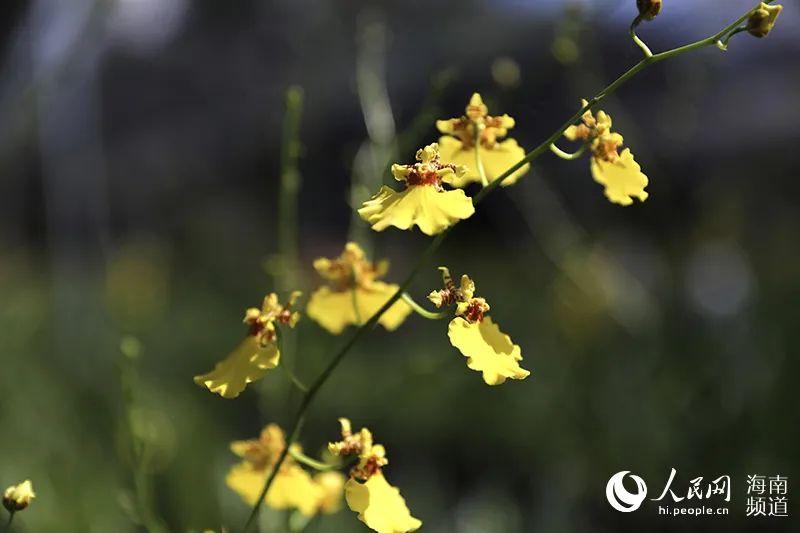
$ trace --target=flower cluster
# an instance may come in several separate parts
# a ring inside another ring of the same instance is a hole
[[[473,182],[481,183],[481,178],[479,165],[482,165],[487,182],[493,181],[525,156],[525,152],[512,137],[501,141],[515,125],[515,120],[507,114],[500,116],[490,116],[480,94],[474,92],[463,116],[435,122],[438,130],[444,135],[439,139],[442,160],[451,164],[464,165],[468,170],[462,175],[453,180],[453,186],[463,187]],[[502,186],[508,186],[514,183],[529,170],[530,166],[525,165],[502,181]]]
[[[438,308],[455,305],[455,316],[449,324],[448,335],[452,345],[458,349],[467,359],[468,368],[481,372],[485,383],[489,385],[503,384],[508,379],[524,379],[530,375],[529,371],[521,368],[519,363],[522,359],[520,346],[512,343],[510,337],[502,332],[487,314],[490,308],[484,298],[475,297],[475,284],[469,276],[462,275],[459,286],[455,285],[447,267],[439,267],[442,273],[444,288],[430,293],[427,298]]]
[[[620,154],[619,150],[623,144],[623,137],[618,133],[612,131],[612,118],[603,111],[599,111],[596,116],[588,109],[583,115],[581,124],[568,127],[563,136],[572,141],[582,141],[591,154],[591,172],[594,179],[605,187],[605,195],[611,202],[626,206],[633,203],[633,197],[643,201],[647,199],[648,193],[644,190],[648,183],[648,177],[644,175],[629,148],[625,148]],[[588,103],[584,99],[581,104],[584,108]]]
[[[375,443],[367,427],[354,434],[349,419],[341,418],[341,440],[329,444],[327,451],[341,462],[321,462],[304,455],[300,446],[292,441],[300,430],[308,405],[364,329],[354,334],[309,388],[287,371],[294,385],[305,392],[289,442],[280,426],[269,424],[257,439],[233,442],[230,449],[241,459],[227,474],[226,483],[254,508],[245,530],[252,525],[261,501],[276,509],[293,509],[307,517],[338,510],[342,496],[364,524],[378,533],[402,533],[419,529],[423,522],[413,517],[398,489],[389,484],[382,472],[388,463],[385,447]],[[527,155],[509,133],[516,121],[508,115],[491,115],[480,94],[474,92],[462,116],[436,121],[440,140],[417,151],[414,163],[392,165],[391,171],[400,188],[384,186],[358,209],[358,215],[379,233],[391,226],[407,231],[417,227],[428,236],[438,235],[422,258],[426,259],[444,239],[442,233],[475,213],[473,199],[462,190],[476,182],[487,188],[475,198],[481,198],[503,176],[502,187],[514,184],[531,169],[529,162],[541,152],[541,146]],[[306,309],[309,317],[333,335],[352,325],[363,326],[375,320],[390,332],[399,327],[412,311],[432,320],[451,316],[447,337],[466,359],[467,367],[482,374],[483,381],[490,386],[527,378],[531,372],[521,367],[522,349],[492,321],[488,301],[476,295],[475,281],[463,274],[456,285],[447,267],[441,267],[443,288],[429,292],[428,299],[443,312],[433,313],[418,304],[397,285],[381,281],[388,271],[388,261],[370,261],[358,243],[348,241],[339,257],[315,259],[313,267],[325,283],[313,292]],[[301,316],[293,308],[301,293],[295,291],[283,306],[275,293],[267,295],[261,308],[251,308],[245,312],[246,337],[233,352],[209,373],[194,377],[196,383],[225,398],[235,398],[254,381],[279,364],[281,326],[293,328]],[[602,110],[594,114],[584,99],[580,122],[564,129],[563,137],[582,145],[575,154],[567,154],[551,144],[551,150],[564,159],[574,159],[586,151],[590,152],[590,172],[611,202],[625,206],[648,199],[648,180],[628,148],[623,148],[623,136],[612,130],[612,118]],[[715,42],[723,50],[732,36],[745,31],[762,38],[772,30],[782,7],[762,3],[717,36],[655,56],[634,31],[640,22],[656,18],[662,7],[662,0],[637,0],[638,14],[630,28],[631,37],[648,58],[601,92],[605,96],[647,64]],[[25,508],[35,496],[29,481],[5,491],[3,503],[11,511]],[[347,477],[334,470],[348,467]],[[313,477],[304,466],[320,471]],[[403,287],[411,283],[416,267]]]
[[[382,445],[374,443],[371,431],[364,427],[357,433],[353,433],[351,423],[347,418],[340,418],[342,441],[329,443],[329,451],[336,456],[347,458],[352,457],[357,461],[350,471],[350,476],[344,487],[346,501],[350,509],[357,513],[359,520],[378,533],[402,533],[416,530],[423,525],[421,521],[413,517],[398,489],[389,484],[381,470],[388,462],[385,449]]]
[[[416,225],[426,235],[433,235],[441,232],[459,220],[466,219],[475,212],[471,199],[461,190],[446,190],[444,184],[452,185],[465,174],[466,168],[441,161],[438,144],[433,143],[416,152],[416,163],[408,165],[393,164],[391,170],[394,178],[406,186],[401,192],[384,185],[377,194],[363,204],[358,212],[363,219],[370,223],[373,230],[382,231],[391,226],[403,229],[409,229]]]
[[[332,259],[319,258],[314,261],[314,268],[327,283],[312,293],[307,308],[307,315],[333,334],[340,334],[347,325],[361,325],[381,308],[399,289],[398,285],[377,281],[387,273],[390,263],[386,260],[372,262],[367,259],[364,252],[359,245],[353,242],[348,242],[340,256]],[[405,302],[397,301],[380,318],[379,323],[390,331],[399,327],[412,310]]]
[[[263,502],[274,509],[295,509],[307,516],[312,516],[318,513],[329,514],[337,512],[340,508],[345,480],[342,473],[331,471],[317,473],[313,477],[294,460],[291,456],[287,456],[281,465]],[[258,439],[232,442],[231,451],[243,460],[232,467],[226,477],[226,483],[233,490],[249,505],[255,504],[266,481],[286,444],[283,430],[275,424],[270,424],[263,429]],[[300,451],[299,446],[293,445],[295,450]]]
[[[276,324],[282,324],[294,328],[300,317],[299,313],[292,309],[301,294],[296,291],[291,294],[287,305],[280,304],[278,297],[275,293],[268,294],[264,299],[261,309],[251,308],[246,310],[243,322],[248,326],[247,336],[227,358],[217,364],[211,372],[194,377],[194,381],[199,385],[204,386],[210,391],[228,399],[237,397],[249,383],[261,379],[267,371],[276,367],[280,361],[280,351],[277,345],[278,333]]]

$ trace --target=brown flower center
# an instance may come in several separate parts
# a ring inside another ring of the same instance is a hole
[[[479,299],[471,299],[462,316],[468,321],[472,323],[476,323],[482,321],[483,318],[488,306],[484,302]]]

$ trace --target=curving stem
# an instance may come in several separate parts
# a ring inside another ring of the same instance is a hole
[[[654,55],[649,48],[636,34],[636,28],[641,22],[643,20],[641,15],[637,15],[631,24],[629,32],[632,39],[635,43],[644,53],[646,57],[651,57]]]
[[[557,147],[554,143],[550,143],[550,149],[554,154],[562,159],[567,160],[574,160],[579,158],[584,152],[586,148],[585,144],[580,147],[576,152],[570,153],[563,151]]]
[[[403,292],[401,296],[402,300],[406,302],[411,307],[414,312],[427,319],[433,320],[437,320],[445,318],[451,314],[451,313],[446,310],[435,312],[429,311],[416,302],[407,292]]]

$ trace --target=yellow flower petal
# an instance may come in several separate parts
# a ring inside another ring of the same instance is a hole
[[[457,317],[450,322],[448,332],[451,344],[460,350],[463,355],[467,357],[467,365],[470,369],[482,372],[484,381],[489,385],[496,385],[504,383],[507,378],[514,379],[524,379],[530,375],[529,371],[520,367],[519,363],[522,359],[520,347],[512,343],[510,337],[501,332],[498,326],[488,316],[476,323],[471,323],[461,317]]]
[[[324,496],[322,487],[313,481],[310,475],[297,464],[281,467],[265,499],[265,504],[274,509],[282,509],[295,508],[305,515],[310,516],[316,513]],[[247,462],[242,462],[233,466],[226,477],[226,484],[241,496],[246,503],[251,506],[256,503],[267,477],[270,473],[270,469],[255,469]]]
[[[267,495],[265,502],[268,506],[277,509],[295,508],[305,515],[310,516],[316,513],[323,495],[321,487],[313,481],[309,473],[298,465],[292,465],[285,469],[281,469]]]
[[[247,384],[262,378],[268,370],[276,367],[280,359],[280,352],[274,344],[269,344],[265,347],[261,347],[254,336],[248,336],[227,358],[217,364],[211,372],[194,378],[195,383],[206,387],[210,391],[228,399],[235,398],[246,388]]]
[[[357,325],[367,320],[383,306],[399,288],[399,286],[378,281],[373,281],[368,288],[358,287],[356,291],[356,300],[360,314],[356,317],[351,289],[336,291],[326,286],[321,287],[312,294],[306,310],[308,316],[317,322],[331,333],[340,334],[347,325]],[[404,301],[398,300],[379,318],[379,323],[390,331],[400,326],[412,310]]]
[[[254,439],[234,441],[230,444],[230,448],[233,453],[253,464],[263,465],[270,464],[275,461],[282,451],[285,446],[285,436],[283,431],[277,424],[271,423],[264,427],[261,432],[258,439]]]
[[[249,462],[241,462],[231,467],[226,477],[226,482],[227,486],[241,496],[244,501],[250,506],[255,504],[262,489],[269,471],[265,469],[254,469]]]
[[[320,487],[321,491],[319,506],[320,511],[325,514],[332,514],[340,510],[341,506],[345,483],[345,477],[342,473],[334,471],[317,473],[312,480]]]
[[[632,204],[634,196],[644,202],[649,194],[644,190],[648,183],[648,177],[641,172],[640,165],[635,161],[632,153],[626,148],[622,152],[616,162],[608,162],[592,157],[591,162],[591,170],[594,180],[605,186],[605,195],[611,202],[626,206]]]
[[[358,518],[370,528],[379,533],[402,533],[415,530],[422,526],[422,522],[412,516],[397,488],[391,486],[379,471],[363,484],[353,479],[348,480],[345,486],[345,498],[350,509],[358,513]]]
[[[437,234],[461,219],[466,219],[475,212],[471,199],[460,190],[446,191],[438,191],[432,186],[411,186],[399,192],[385,186],[371,199],[364,203],[358,211],[361,217],[372,225],[373,230],[382,231],[391,225],[405,230],[417,225],[424,234],[431,235]]]
[[[454,177],[448,182],[455,187],[464,187],[470,183],[475,182],[480,183],[480,177],[477,170],[474,147],[465,148],[461,141],[453,137],[444,136],[439,139],[441,162],[464,166],[468,169],[462,177]],[[525,156],[525,152],[514,139],[507,139],[496,144],[493,149],[481,148],[480,152],[484,170],[489,181],[493,181]],[[510,186],[530,170],[530,165],[527,164],[502,181],[501,186]]]

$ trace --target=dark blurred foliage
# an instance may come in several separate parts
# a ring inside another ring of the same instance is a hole
[[[138,337],[144,349],[135,363],[138,431],[151,443],[155,507],[171,531],[241,526],[248,509],[223,484],[224,473],[233,461],[227,442],[256,435],[265,422],[289,423],[294,403],[282,373],[273,373],[232,402],[194,386],[190,377],[207,369],[238,342],[241,312],[275,287],[280,162],[284,93],[291,83],[304,88],[299,231],[302,288],[308,293],[318,282],[310,266],[314,257],[338,255],[349,233],[393,262],[390,278],[400,281],[428,240],[417,232],[371,234],[351,225],[349,198],[359,198],[358,181],[377,183],[391,158],[410,162],[416,147],[436,139],[433,119],[459,115],[472,91],[481,91],[492,110],[516,117],[515,139],[528,148],[538,143],[591,95],[632,65],[641,55],[626,34],[636,10],[632,1],[373,2],[128,0],[7,2],[0,44],[0,391],[0,484],[31,477],[39,497],[17,524],[25,531],[131,531],[132,467],[125,450],[119,343],[124,333]],[[412,317],[393,335],[377,329],[350,354],[313,406],[302,440],[311,452],[337,436],[336,416],[369,426],[390,451],[389,475],[429,531],[792,531],[800,480],[796,391],[800,278],[798,183],[800,104],[796,3],[786,2],[774,33],[762,40],[739,34],[724,53],[712,47],[649,68],[603,104],[650,178],[648,202],[625,209],[606,202],[585,161],[564,162],[546,154],[522,182],[490,196],[472,219],[460,225],[412,289],[419,298],[438,285],[437,264],[472,274],[498,320],[522,348],[531,379],[489,388],[448,343],[445,324]],[[732,475],[731,517],[659,518],[653,502],[628,516],[611,510],[603,497],[608,476],[623,469],[642,474],[655,498],[673,466],[681,488],[696,476]],[[749,8],[750,1],[701,2],[673,0],[639,33],[658,51],[714,33]],[[752,473],[789,476],[790,520],[745,518],[745,478]],[[312,379],[342,342],[304,320],[293,360],[301,377]],[[358,531],[356,518],[347,511],[313,522],[308,531]]]

